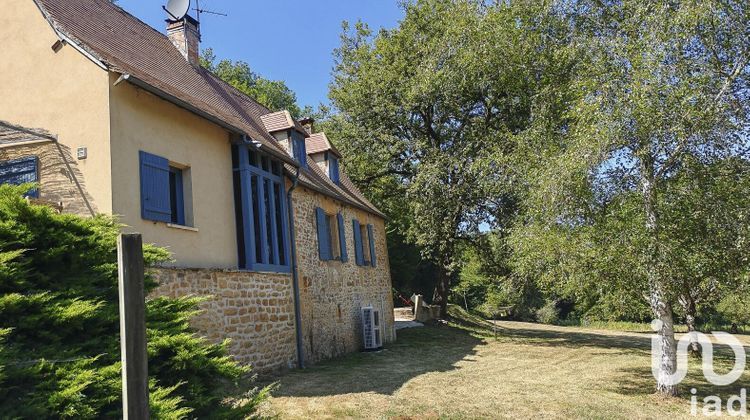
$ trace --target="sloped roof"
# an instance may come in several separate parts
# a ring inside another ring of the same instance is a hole
[[[26,143],[47,142],[52,142],[56,141],[55,137],[49,134],[47,131],[39,129],[31,129],[12,124],[4,121],[0,121],[0,146],[11,145],[17,145]]]
[[[307,140],[306,149],[308,154],[314,154],[324,152],[329,150],[335,154],[339,157],[342,155],[339,152],[323,132],[311,134]]]
[[[271,133],[286,130],[292,128],[294,128],[302,134],[307,135],[306,131],[302,125],[292,117],[288,110],[284,110],[272,113],[261,116],[261,119],[267,131]]]
[[[111,71],[122,74],[124,80],[147,89],[160,96],[260,143],[262,150],[284,161],[286,170],[295,174],[298,164],[270,134],[284,124],[305,134],[304,127],[292,118],[288,111],[273,112],[202,67],[191,65],[174,46],[167,36],[156,30],[107,0],[34,0],[43,14],[61,38],[73,43],[92,58]],[[322,193],[351,204],[384,218],[382,213],[364,197],[343,173],[340,186],[333,183],[320,171],[315,163],[308,159],[308,169],[301,170],[300,183]]]
[[[173,45],[167,36],[157,31],[128,13],[108,0],[34,0],[55,30],[70,39],[111,70],[128,76],[144,83],[232,127],[256,141],[260,142],[265,151],[289,163],[295,163],[267,132],[260,118],[271,111],[224,82],[207,70],[190,64]]]
[[[307,168],[301,168],[299,175],[299,183],[301,185],[337,199],[371,213],[384,218],[385,216],[377,207],[370,202],[352,182],[344,172],[340,169],[340,182],[338,185],[332,182],[323,172],[311,157],[308,156],[307,163]],[[293,173],[294,168],[286,164],[285,168],[288,172]]]

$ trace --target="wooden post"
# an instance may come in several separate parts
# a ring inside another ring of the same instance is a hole
[[[144,265],[142,247],[142,239],[140,234],[119,234],[118,240],[119,301],[122,373],[123,403],[123,420],[147,420],[149,416],[148,378],[145,315],[144,274]]]

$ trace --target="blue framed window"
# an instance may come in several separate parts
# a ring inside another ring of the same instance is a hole
[[[337,157],[331,153],[328,153],[329,157],[329,177],[334,183],[339,184],[340,182],[339,161]]]
[[[183,174],[183,170],[175,167],[169,167],[170,197],[171,223],[181,225],[185,225],[184,189]]]
[[[355,247],[355,258],[357,266],[367,266],[376,267],[376,253],[374,237],[374,228],[372,224],[364,225],[360,224],[358,220],[353,220],[353,224]]]
[[[232,149],[234,173],[236,222],[238,227],[238,255],[240,268],[255,271],[290,272],[287,206],[283,175],[283,166],[280,162],[259,152],[253,147],[236,145]]]
[[[346,246],[344,224],[344,220],[341,213],[334,215],[328,214],[321,208],[316,208],[317,233],[320,259],[324,261],[329,260],[336,260],[344,262],[348,261]]]
[[[186,225],[185,196],[185,169],[172,166],[166,158],[141,151],[139,155],[140,161],[141,207],[142,218],[146,220],[182,225]]]
[[[298,161],[303,168],[307,168],[307,160],[306,143],[305,138],[299,133],[295,131],[292,131],[291,139],[292,143],[293,154],[294,158]]]
[[[19,185],[29,183],[37,183],[39,179],[38,174],[38,158],[34,156],[0,162],[0,184],[6,184]],[[38,198],[39,192],[36,188],[25,193],[26,197]]]

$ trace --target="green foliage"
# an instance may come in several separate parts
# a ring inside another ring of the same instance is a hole
[[[300,118],[302,111],[297,103],[296,94],[282,81],[269,80],[252,71],[248,63],[241,61],[233,61],[225,59],[219,61],[211,48],[204,50],[200,58],[201,66],[217,75],[218,77],[252,98],[272,111],[288,110],[294,118]]]
[[[716,310],[719,316],[719,321],[726,324],[750,325],[750,291],[746,285],[739,289],[734,289],[725,293],[723,298],[716,306]]]
[[[21,196],[25,188],[2,185],[0,189],[0,412],[8,418],[88,418],[119,417],[121,413],[121,392],[116,238],[121,226],[112,218],[103,216],[88,218],[58,214],[49,208],[30,204]],[[151,407],[154,418],[181,418],[210,415],[236,418],[252,412],[259,403],[251,397],[244,406],[234,408],[224,404],[225,392],[248,371],[227,358],[223,345],[211,344],[193,334],[187,320],[195,312],[198,300],[191,298],[172,299],[158,298],[147,303],[147,324]],[[148,265],[163,261],[169,257],[165,250],[146,244],[143,255]],[[149,279],[147,288],[155,285]]]
[[[554,324],[558,323],[559,319],[559,310],[555,301],[549,300],[540,308],[536,312],[536,317],[538,322],[545,324]]]
[[[546,288],[576,301],[579,317],[639,320],[646,315],[645,302],[659,316],[668,316],[680,306],[689,311],[689,302],[712,305],[748,266],[743,253],[747,207],[742,167],[748,156],[742,134],[747,122],[746,97],[750,46],[742,33],[731,28],[747,27],[750,17],[746,2],[700,2],[656,3],[625,0],[605,3],[584,1],[570,4],[565,14],[572,24],[569,38],[578,51],[569,84],[562,85],[568,99],[562,118],[539,116],[557,126],[546,139],[519,147],[517,160],[524,170],[527,188],[523,203],[523,222],[516,225],[511,238],[515,271],[521,275],[537,279]],[[537,150],[539,158],[529,158],[529,150]]]
[[[345,136],[336,139],[338,144],[366,156],[358,163],[345,165],[361,183],[379,182],[382,190],[398,193],[402,198],[391,201],[398,212],[397,225],[420,250],[423,256],[438,268],[438,289],[444,304],[451,278],[460,264],[460,242],[478,234],[481,223],[502,224],[513,211],[512,173],[504,167],[503,153],[514,146],[514,135],[528,128],[536,98],[542,98],[554,79],[529,77],[532,73],[567,62],[544,48],[547,43],[555,43],[556,22],[545,6],[504,2],[489,6],[479,1],[422,0],[405,4],[405,16],[398,28],[373,34],[364,24],[345,25],[341,46],[336,53],[337,61],[330,96],[339,113],[332,121]]]

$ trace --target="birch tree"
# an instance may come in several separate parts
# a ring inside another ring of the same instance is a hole
[[[674,275],[674,260],[665,241],[664,203],[674,199],[679,190],[667,191],[667,184],[684,171],[688,158],[707,164],[734,156],[746,156],[748,64],[750,49],[750,9],[744,1],[620,1],[577,1],[570,6],[575,41],[584,59],[576,69],[577,104],[570,110],[571,124],[556,141],[558,151],[534,175],[528,208],[531,214],[524,228],[519,229],[517,239],[534,230],[544,232],[546,228],[570,231],[597,229],[601,209],[620,203],[623,193],[636,197],[638,205],[618,234],[623,243],[636,246],[632,281],[619,284],[642,289],[659,327],[659,372],[656,389],[663,394],[676,396],[678,389],[667,380],[676,367],[676,344],[674,336],[674,311],[682,291],[682,279]],[[616,236],[610,240],[611,245],[619,242]]]

